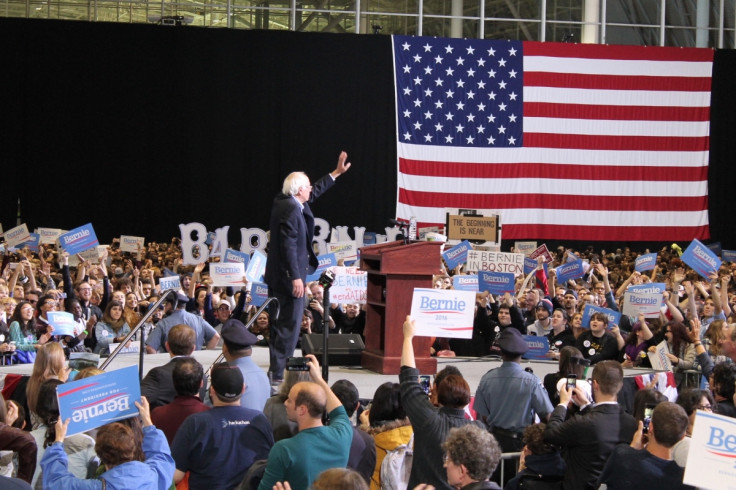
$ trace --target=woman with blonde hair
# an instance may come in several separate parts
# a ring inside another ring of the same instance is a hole
[[[31,418],[32,428],[36,429],[41,422],[36,412],[39,391],[42,384],[49,379],[58,379],[63,382],[67,381],[69,374],[69,369],[67,365],[62,346],[55,342],[49,342],[39,347],[31,376],[27,384],[26,391],[26,399]]]

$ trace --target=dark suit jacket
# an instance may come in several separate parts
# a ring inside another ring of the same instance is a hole
[[[141,382],[141,395],[146,397],[149,403],[151,412],[155,408],[165,405],[172,402],[176,396],[176,392],[174,387],[172,374],[175,366],[177,358],[172,358],[168,364],[151,369],[146,375]]]
[[[633,417],[624,412],[618,404],[605,404],[586,409],[582,414],[565,421],[566,408],[558,405],[551,415],[544,433],[545,442],[562,446],[564,459],[567,465],[564,480],[564,489],[594,489],[598,478],[604,467],[608,458],[618,444],[630,444],[638,423]]]
[[[314,217],[308,203],[312,202],[334,184],[333,178],[329,174],[314,182],[309,202],[304,203],[303,214],[295,197],[283,194],[277,195],[273,203],[270,224],[270,238],[265,276],[265,280],[269,287],[284,293],[290,293],[293,287],[292,280],[299,278],[305,281],[308,274],[314,271],[318,265],[318,261],[312,249],[312,242],[314,235]]]

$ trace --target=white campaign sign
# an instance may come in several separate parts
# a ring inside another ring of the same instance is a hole
[[[516,276],[523,275],[524,269],[524,254],[518,253],[508,253],[491,251],[469,250],[466,268],[467,272],[486,271],[514,273]]]
[[[241,262],[231,262],[229,263],[210,263],[209,272],[214,286],[230,286],[237,287],[243,285],[243,279],[245,275],[245,265]]]
[[[703,489],[731,490],[736,489],[736,468],[734,464],[736,457],[736,419],[725,416],[698,410],[696,414],[693,432],[688,455],[683,482]]]
[[[475,299],[475,291],[469,291],[416,288],[412,297],[411,316],[416,322],[416,336],[430,336],[472,339]]]
[[[120,251],[125,252],[138,253],[138,244],[143,249],[145,241],[144,237],[130,236],[121,235],[120,240]]]
[[[334,267],[330,269],[335,273],[335,279],[329,291],[331,303],[354,303],[366,304],[367,286],[367,272],[360,270],[356,267]]]

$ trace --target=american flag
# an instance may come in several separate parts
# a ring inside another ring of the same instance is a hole
[[[492,210],[500,215],[504,239],[541,239],[611,241],[665,241],[709,238],[707,190],[712,49],[592,45],[393,36],[397,120],[398,185],[397,218],[408,219],[415,216],[420,226],[443,225],[447,208]]]

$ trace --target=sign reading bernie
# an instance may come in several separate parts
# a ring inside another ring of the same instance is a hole
[[[488,251],[480,251],[472,250],[468,252],[467,265],[466,269],[471,272],[478,271],[507,272],[516,275],[523,275],[524,269],[524,254],[518,254]]]

